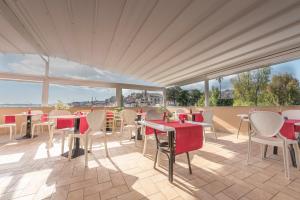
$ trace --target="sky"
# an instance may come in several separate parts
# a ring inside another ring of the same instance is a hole
[[[287,62],[274,65],[271,66],[271,76],[285,73],[289,73],[291,74],[300,81],[300,59],[296,60],[295,60]],[[222,86],[222,90],[231,89],[232,89],[232,87],[231,80],[237,76],[235,73],[234,75],[230,75],[225,77],[223,77],[221,85]],[[199,89],[203,91],[204,91],[204,82],[199,82],[197,83],[191,84],[189,85],[183,86],[180,88],[187,89]],[[213,87],[219,87],[219,84],[217,80],[215,79],[209,81],[209,85],[210,89]]]
[[[99,70],[88,66],[58,58],[50,58],[50,76],[54,76],[90,80],[100,80],[104,81],[128,83],[146,85],[156,85],[141,80],[137,80],[132,78],[107,71]],[[0,104],[41,104],[42,83],[37,83],[21,82],[0,80]],[[50,85],[49,90],[49,103],[52,104],[60,100],[66,103],[77,101],[84,101],[91,100],[92,97],[98,100],[104,100],[113,96],[115,96],[115,89],[109,88],[92,88],[75,86],[59,85]],[[41,57],[37,55],[5,54],[0,54],[0,72],[6,72],[26,74],[43,75],[44,73],[44,62]],[[271,66],[271,75],[286,73],[290,73],[299,80],[300,78],[300,59]],[[231,75],[222,78],[222,90],[228,89],[232,89],[231,79],[237,75]],[[182,89],[204,89],[204,82],[200,82],[194,84],[183,86]],[[218,81],[214,79],[215,80],[210,80],[210,88],[219,86]],[[125,96],[135,91],[129,90],[123,90],[123,95]]]

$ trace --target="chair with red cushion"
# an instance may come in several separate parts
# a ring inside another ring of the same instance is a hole
[[[16,133],[16,120],[15,116],[4,116],[3,120],[3,124],[0,124],[0,128],[9,128],[10,132],[10,140],[12,140],[14,134],[15,137]]]

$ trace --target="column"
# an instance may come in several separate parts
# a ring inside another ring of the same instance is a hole
[[[166,90],[166,88],[164,88],[163,91],[163,105],[166,109],[167,103]]]
[[[48,106],[49,89],[49,57],[48,60],[45,60],[45,73],[43,82],[42,93],[42,106],[44,107]]]
[[[205,80],[204,84],[205,82],[204,88],[205,86],[204,90],[205,88],[204,92],[206,93],[204,93],[205,97],[205,107],[209,107],[209,80]]]
[[[122,88],[119,86],[117,86],[116,89],[116,99],[117,107],[122,107]]]

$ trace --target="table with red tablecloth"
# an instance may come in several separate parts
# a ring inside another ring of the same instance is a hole
[[[173,160],[175,157],[175,155],[185,153],[202,148],[203,142],[203,127],[197,124],[185,123],[181,123],[178,121],[174,121],[166,122],[162,120],[150,120],[148,121],[142,122],[145,127],[146,125],[146,134],[150,134],[154,132],[158,143],[159,143],[157,133],[166,132],[168,135],[168,146],[170,150],[169,171],[169,181],[172,182],[173,180]]]
[[[289,139],[295,140],[296,138],[296,134],[294,133],[299,132],[300,132],[300,126],[296,126],[295,123],[299,123],[300,121],[300,120],[294,120],[288,119],[287,121],[286,119],[280,131],[280,133],[284,136]]]

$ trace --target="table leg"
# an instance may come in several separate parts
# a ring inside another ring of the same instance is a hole
[[[173,167],[175,155],[174,144],[174,131],[170,131],[168,135],[169,135],[169,142],[170,152],[169,167],[169,182],[171,182],[172,184],[173,180]]]
[[[72,155],[71,158],[75,158],[80,156],[83,155],[84,155],[84,149],[80,148],[80,138],[75,138],[74,143],[74,148],[70,151],[72,151]],[[80,124],[80,118],[76,118],[74,124],[74,134],[80,134],[79,130]],[[63,155],[61,156],[68,157],[68,152],[67,152],[63,154],[61,154]]]
[[[32,123],[31,125],[32,121],[32,117],[31,115],[27,115],[26,120],[26,134],[23,136],[19,138],[17,138],[17,140],[28,139],[32,138],[31,137],[31,132],[32,126],[31,128]]]
[[[295,152],[294,148],[292,144],[290,144],[288,148],[290,153],[291,159],[291,160],[293,167],[297,167],[296,157],[295,156]]]

